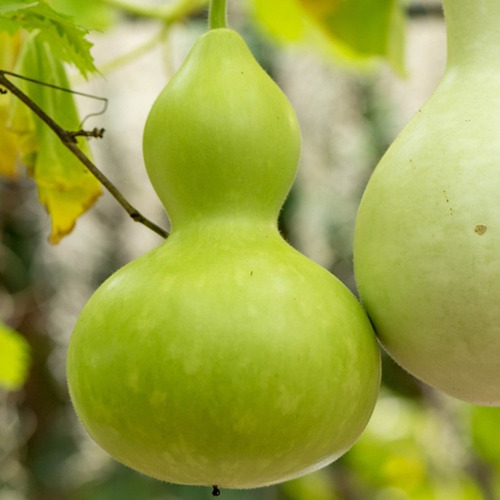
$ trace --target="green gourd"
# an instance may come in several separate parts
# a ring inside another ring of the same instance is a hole
[[[456,398],[481,405],[500,405],[500,2],[496,0],[444,0],[448,45],[448,58],[445,74],[435,92],[395,140],[378,165],[364,193],[356,222],[354,257],[356,279],[362,301],[385,348],[400,365],[426,383]]]
[[[95,292],[80,315],[71,338],[68,356],[68,380],[71,397],[80,420],[94,440],[121,462],[148,475],[174,483],[239,488],[258,487],[293,478],[331,463],[351,446],[366,426],[376,402],[380,379],[380,352],[371,325],[357,300],[335,277],[287,245],[276,228],[279,211],[294,178],[300,151],[300,133],[296,117],[286,97],[254,59],[241,37],[229,28],[218,28],[201,35],[183,64],[154,103],[146,123],[143,148],[148,174],[172,221],[172,233],[163,244],[117,271]]]

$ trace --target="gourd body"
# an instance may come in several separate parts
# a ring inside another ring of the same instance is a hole
[[[275,220],[294,177],[300,150],[300,135],[296,118],[285,96],[253,59],[241,38],[229,29],[216,29],[202,36],[153,106],[145,128],[144,151],[149,177],[172,218],[172,233],[162,245],[120,269],[97,290],[79,316],[68,350],[68,383],[76,411],[90,435],[116,459],[148,475],[171,482],[235,488],[251,488],[287,480],[330,463],[347,450],[362,432],[373,410],[380,381],[379,350],[369,321],[353,295],[332,275],[294,250],[280,237]]]
[[[398,363],[418,378],[454,397],[480,405],[500,405],[500,81],[500,3],[495,0],[449,0],[444,2],[448,33],[448,62],[445,74],[436,91],[396,139],[378,165],[363,195],[356,224],[354,258],[356,279],[362,301],[385,348]]]

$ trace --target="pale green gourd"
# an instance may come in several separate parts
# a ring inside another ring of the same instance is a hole
[[[148,475],[170,482],[236,488],[251,488],[287,480],[326,465],[344,453],[362,432],[373,410],[380,381],[379,350],[370,323],[354,296],[332,275],[291,248],[278,233],[276,218],[294,177],[300,152],[300,135],[296,117],[286,97],[254,59],[242,39],[232,30],[223,28],[210,30],[197,41],[185,62],[156,101],[148,118],[144,135],[144,155],[149,175],[174,224],[170,237],[157,248],[120,269],[98,289],[79,316],[68,350],[68,378],[70,393],[78,416],[94,440],[120,461]]]
[[[361,297],[383,345],[394,359],[416,377],[456,398],[483,405],[500,405],[500,2],[496,0],[444,0],[448,42],[448,60],[445,74],[437,90],[396,139],[378,165],[363,196],[356,224],[354,257],[356,278]]]

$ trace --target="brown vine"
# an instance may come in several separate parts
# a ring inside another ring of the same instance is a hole
[[[148,219],[131,204],[128,201],[118,189],[97,167],[78,147],[76,137],[80,136],[102,138],[104,133],[104,129],[94,129],[90,131],[81,130],[77,131],[69,131],[64,129],[57,123],[30,98],[8,79],[6,75],[18,76],[5,70],[0,70],[0,85],[15,96],[36,114],[44,123],[50,127],[59,138],[64,146],[71,151],[71,152],[107,190],[125,210],[134,221],[142,224],[165,239],[169,234],[167,231]],[[5,91],[0,89],[0,93],[5,93]]]

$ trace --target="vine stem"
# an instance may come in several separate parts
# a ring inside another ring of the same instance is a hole
[[[161,20],[169,24],[171,24],[186,18],[187,16],[200,9],[208,3],[208,0],[178,0],[159,7],[151,7],[129,2],[128,0],[102,0],[103,3],[112,7],[118,8],[135,16]]]
[[[211,0],[209,10],[209,25],[210,29],[225,28],[227,27],[227,0]]]
[[[153,48],[157,46],[159,42],[163,42],[167,37],[170,28],[169,25],[164,25],[160,31],[153,36],[153,37],[131,51],[125,54],[120,56],[109,62],[102,64],[99,68],[100,73],[105,74],[109,73],[136,60],[141,56],[145,54]]]
[[[148,219],[133,206],[126,199],[118,189],[96,166],[79,148],[77,144],[76,135],[84,135],[78,132],[67,131],[58,124],[33,101],[5,76],[10,73],[0,69],[0,85],[4,87],[20,100],[28,107],[46,124],[54,131],[61,141],[64,146],[71,151],[71,152],[108,191],[125,210],[134,221],[142,224],[164,238],[168,236],[168,232]]]

